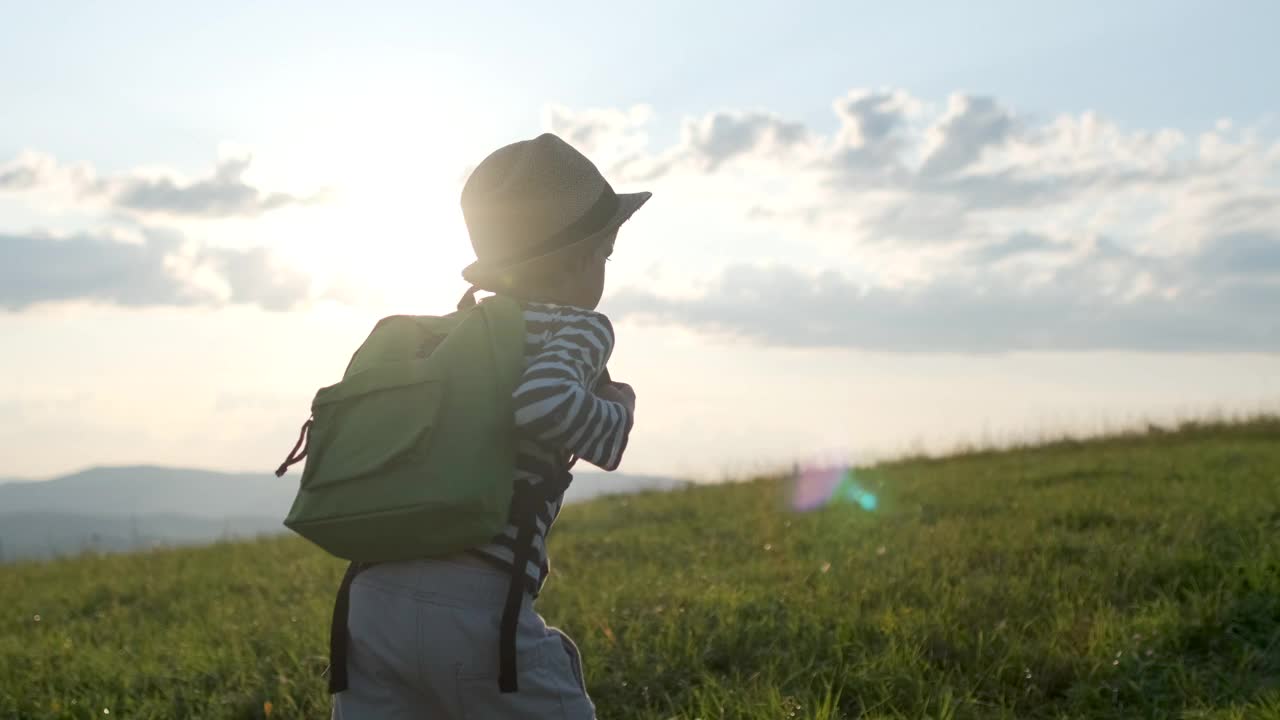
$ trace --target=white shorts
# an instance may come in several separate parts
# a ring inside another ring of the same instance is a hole
[[[477,560],[457,558],[445,560],[420,560],[376,565],[362,571],[351,584],[347,659],[348,689],[333,696],[333,720],[403,720],[428,718],[432,720],[499,720],[503,718],[554,718],[558,720],[594,720],[595,711],[584,684],[578,649],[564,633],[549,627],[534,610],[528,594],[520,614],[516,640],[518,692],[506,694],[499,693],[499,624],[510,576]]]

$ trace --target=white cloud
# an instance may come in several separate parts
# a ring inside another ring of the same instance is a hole
[[[90,165],[65,166],[49,155],[33,151],[25,151],[16,158],[0,168],[0,192],[54,191],[68,196],[73,203],[102,202],[112,209],[129,213],[204,218],[251,217],[288,206],[309,204],[324,201],[326,193],[304,196],[275,191],[265,191],[246,181],[244,176],[251,164],[251,156],[244,154],[226,157],[219,161],[210,177],[184,181],[168,172],[130,174],[100,179]]]
[[[773,235],[778,250],[721,256],[701,268],[700,293],[672,295],[625,289],[609,305],[619,311],[701,329],[747,335],[765,342],[891,349],[978,350],[1021,349],[1280,350],[1280,141],[1226,122],[1194,139],[1168,128],[1125,128],[1094,112],[1041,119],[1018,113],[995,98],[953,95],[940,109],[901,90],[854,90],[833,103],[839,127],[826,134],[768,112],[723,110],[683,121],[680,139],[670,147],[634,149],[643,128],[628,126],[629,163],[609,169],[628,181],[646,180],[669,216],[704,215],[729,196],[739,213],[712,238],[704,233],[680,239],[686,252],[724,244],[720,237]],[[591,138],[595,148],[610,147],[603,129]],[[560,108],[559,123],[572,124],[572,112]],[[813,261],[799,260],[803,248]]]
[[[0,192],[25,192],[37,190],[47,190],[72,194],[80,194],[90,190],[96,184],[96,176],[91,166],[83,164],[77,165],[64,165],[51,155],[33,150],[26,150],[21,152],[12,160],[0,166]]]
[[[306,276],[281,266],[262,248],[240,250],[205,247],[192,243],[174,231],[144,230],[138,242],[108,233],[55,237],[33,234],[0,234],[0,308],[16,311],[43,303],[81,300],[128,307],[255,305],[267,310],[281,311],[295,308],[309,301],[310,282]]]
[[[940,120],[926,131],[924,145],[925,158],[920,170],[922,175],[932,177],[951,175],[967,169],[980,159],[985,149],[1001,146],[1011,140],[1016,129],[1015,119],[1008,110],[1000,106],[992,98],[955,95],[950,99],[947,111]]]
[[[701,118],[685,120],[682,128],[681,145],[674,155],[702,172],[714,172],[736,158],[761,155],[776,159],[787,160],[789,151],[803,147],[809,139],[809,132],[802,124],[785,121],[775,115],[756,112],[725,112],[711,113]]]
[[[905,175],[903,154],[911,147],[911,139],[908,133],[908,121],[922,110],[920,103],[903,91],[878,91],[856,90],[834,103],[834,110],[840,121],[840,128],[834,139],[834,146],[826,164],[847,184],[893,181]]]
[[[282,192],[265,192],[247,183],[242,177],[252,162],[249,156],[224,159],[218,164],[212,177],[186,182],[177,181],[169,177],[144,178],[140,177],[128,177],[106,181],[101,189],[109,195],[116,208],[143,213],[158,213],[177,216],[212,217],[256,216],[262,213],[288,206],[317,202],[322,196],[301,197]]]
[[[614,108],[574,110],[558,105],[549,105],[543,110],[543,126],[590,157],[603,171],[626,166],[644,154],[649,141],[647,126],[654,114],[648,105],[637,105],[625,110]]]
[[[268,249],[240,241],[235,248],[194,241],[176,227],[157,225],[157,220],[183,223],[189,232],[191,220],[256,220],[262,213],[292,205],[308,204],[323,199],[324,194],[307,197],[261,190],[244,177],[251,163],[248,153],[225,154],[209,177],[184,180],[165,170],[138,171],[102,178],[88,165],[67,165],[44,153],[25,151],[0,168],[0,193],[13,193],[26,208],[39,208],[58,232],[44,230],[12,231],[0,226],[0,310],[19,311],[41,303],[83,301],[130,307],[251,305],[274,311],[289,310],[311,302],[312,280],[306,274],[281,264]]]
[[[906,288],[860,287],[836,271],[806,271],[784,266],[733,266],[724,270],[704,293],[692,298],[667,298],[643,290],[625,289],[609,299],[615,317],[664,322],[773,345],[915,352],[973,352],[1091,350],[1280,352],[1280,268],[1280,237],[1264,238],[1266,251],[1253,259],[1266,264],[1247,273],[1206,283],[1195,280],[1204,262],[1162,264],[1103,243],[1084,256],[1072,259],[1045,277],[1028,276],[1014,268],[1002,270],[977,269]]]
[[[21,154],[14,160],[0,167],[0,190],[15,191],[22,191],[31,189],[45,182],[56,168],[56,162],[49,156],[27,151]]]

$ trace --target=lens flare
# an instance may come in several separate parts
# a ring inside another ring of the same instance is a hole
[[[855,505],[865,511],[874,512],[878,506],[877,496],[858,483],[854,469],[846,466],[799,469],[794,473],[791,496],[791,508],[798,512],[806,512],[834,504],[850,504]]]

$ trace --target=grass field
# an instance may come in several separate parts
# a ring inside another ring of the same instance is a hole
[[[584,652],[588,683],[601,718],[1280,718],[1280,420],[1262,420],[938,459],[909,460],[858,471],[881,500],[874,513],[846,504],[798,515],[782,508],[783,482],[768,480],[596,501],[566,509],[552,539],[554,573],[538,609],[577,639]],[[332,597],[344,565],[299,540],[286,539],[0,567],[0,718],[327,718],[329,700],[322,681]]]

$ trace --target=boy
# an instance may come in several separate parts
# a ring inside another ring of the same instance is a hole
[[[650,197],[650,193],[616,194],[591,161],[555,135],[545,134],[497,149],[474,170],[463,188],[461,204],[477,260],[462,272],[471,287],[458,308],[474,304],[474,292],[483,289],[520,300],[526,325],[525,370],[513,397],[518,441],[515,496],[507,529],[488,544],[451,557],[373,565],[356,576],[350,586],[347,689],[334,695],[334,717],[350,720],[369,718],[595,718],[575,644],[561,632],[547,626],[531,605],[550,572],[545,539],[561,507],[571,465],[579,458],[610,472],[618,467],[634,420],[635,394],[628,385],[611,381],[605,368],[615,340],[607,317],[594,311],[603,293],[605,267],[620,226]],[[505,625],[514,637],[514,658],[498,657]],[[523,560],[524,593],[511,580],[516,561]]]

